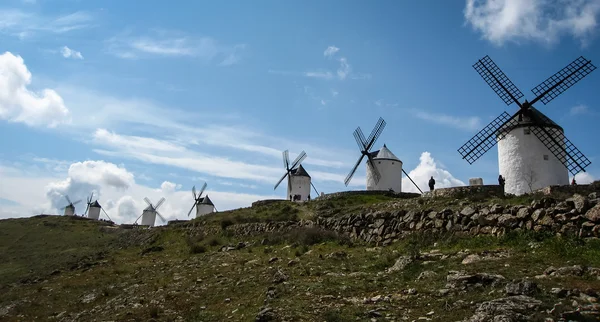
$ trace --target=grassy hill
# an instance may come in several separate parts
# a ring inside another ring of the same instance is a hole
[[[284,221],[348,214],[368,208],[377,209],[402,206],[408,208],[441,208],[464,203],[456,200],[400,200],[383,194],[316,201],[301,205],[284,202],[215,214],[188,224],[144,229],[124,230],[104,223],[75,217],[45,216],[0,221],[0,321],[352,321],[410,321],[417,320],[448,321],[485,321],[485,315],[506,315],[505,321],[557,319],[562,315],[584,316],[579,313],[565,313],[581,306],[589,318],[594,316],[600,291],[600,253],[600,242],[595,239],[582,239],[531,232],[512,232],[502,236],[461,237],[450,234],[416,234],[385,247],[365,244],[320,228],[305,228],[247,236],[238,236],[223,228],[240,223]],[[477,200],[477,202],[528,203],[533,196],[500,200]]]

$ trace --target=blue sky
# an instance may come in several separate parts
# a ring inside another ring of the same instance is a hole
[[[256,199],[283,197],[285,188],[272,189],[282,172],[281,151],[288,148],[293,157],[303,149],[309,154],[304,164],[318,190],[326,192],[364,188],[365,165],[360,167],[348,189],[342,182],[359,155],[351,132],[359,125],[367,135],[381,115],[388,123],[376,146],[387,144],[422,188],[433,174],[441,187],[467,183],[470,177],[483,177],[485,182],[494,183],[498,169],[495,147],[473,165],[462,160],[456,149],[503,111],[516,112],[516,106],[506,106],[471,67],[482,56],[489,55],[530,100],[534,96],[529,90],[581,55],[600,65],[597,23],[600,1],[456,1],[420,2],[377,1],[286,1],[180,2],[176,8],[169,2],[46,0],[7,0],[0,5],[0,159],[0,218],[23,216],[45,212],[55,213],[64,202],[61,195],[67,193],[74,199],[82,199],[93,190],[100,195],[100,202],[117,221],[130,222],[142,210],[144,195],[155,201],[165,195],[164,217],[181,219],[192,204],[190,187],[208,181],[207,191],[219,210],[247,206]],[[590,138],[597,136],[600,72],[596,71],[546,106],[539,103],[536,107],[564,127],[567,137],[593,162],[579,182],[600,177],[600,147]],[[406,180],[404,190],[415,190]]]

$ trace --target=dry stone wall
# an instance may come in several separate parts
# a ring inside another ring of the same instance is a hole
[[[587,196],[577,195],[564,201],[560,201],[547,197],[534,201],[530,205],[504,206],[497,204],[483,206],[479,205],[464,205],[460,209],[426,210],[405,210],[379,211],[332,217],[319,217],[314,221],[302,221],[238,224],[226,228],[234,233],[242,235],[252,235],[267,232],[291,230],[300,227],[318,227],[348,235],[352,238],[382,245],[387,245],[413,232],[448,232],[475,235],[484,234],[501,235],[509,231],[520,230],[545,231],[567,235],[574,235],[582,237],[600,237],[600,205],[598,195],[595,191]]]

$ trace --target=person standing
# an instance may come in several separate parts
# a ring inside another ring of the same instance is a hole
[[[502,192],[504,192],[505,180],[506,179],[501,176],[503,175],[499,175],[498,180],[498,182],[502,190]]]
[[[433,177],[432,175],[428,183],[430,190],[431,191],[435,190],[434,189],[435,183],[435,179]]]

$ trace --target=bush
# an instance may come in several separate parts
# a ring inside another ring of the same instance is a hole
[[[228,227],[234,224],[233,220],[232,220],[229,218],[224,218],[220,221],[220,225],[222,229],[223,230],[224,230]]]
[[[190,253],[193,254],[203,253],[207,251],[206,246],[202,244],[204,237],[203,235],[197,235],[195,236],[191,236],[186,239],[186,242],[190,250]]]

